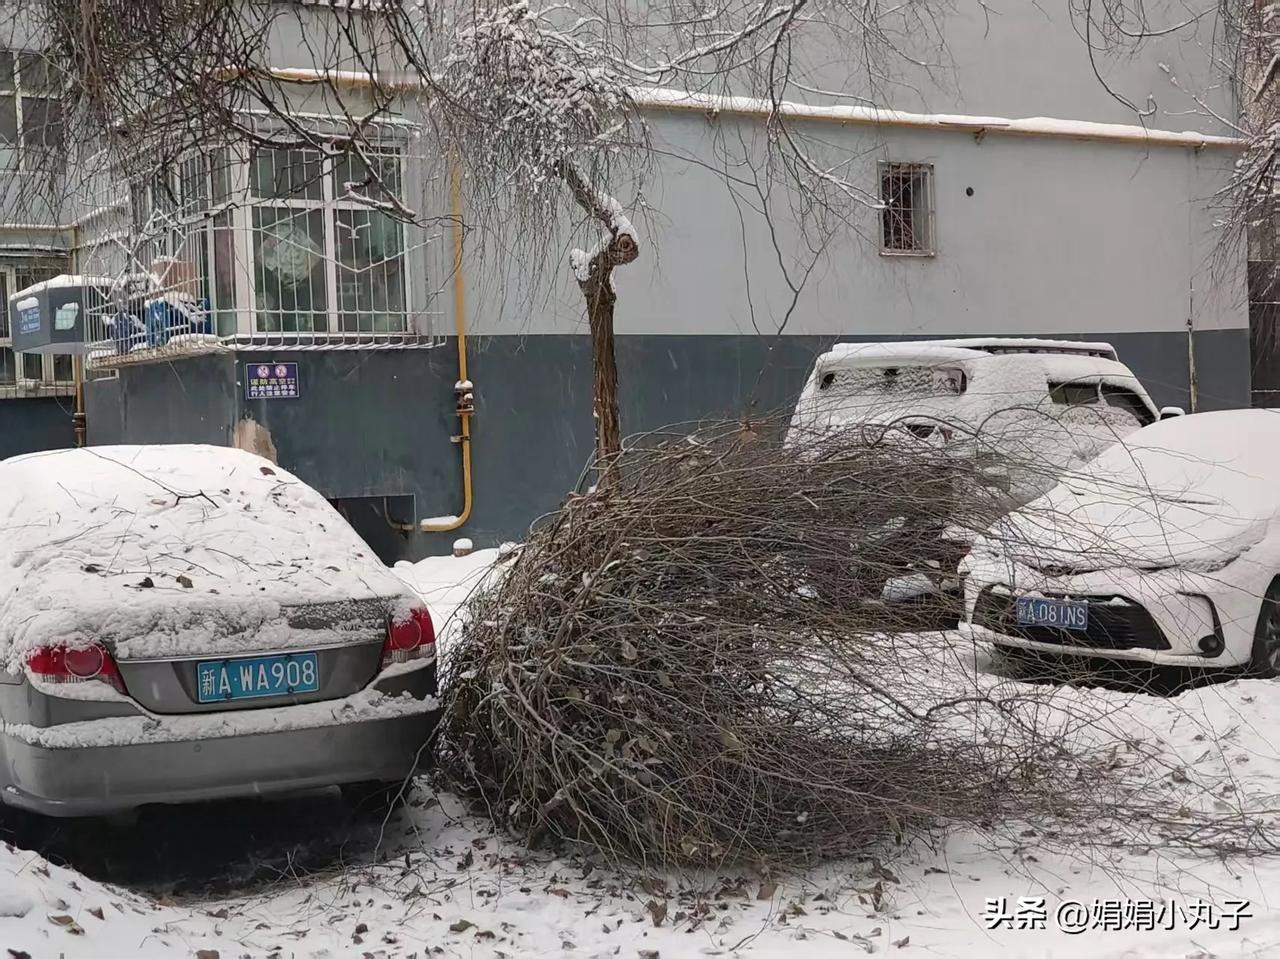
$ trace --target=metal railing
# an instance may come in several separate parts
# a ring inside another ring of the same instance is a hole
[[[247,151],[218,148],[189,155],[149,183],[132,185],[128,204],[85,241],[81,272],[111,278],[92,290],[86,308],[89,367],[100,369],[210,351],[274,348],[314,350],[431,348],[440,344],[438,291],[426,279],[447,274],[442,237],[391,215],[381,194],[402,189],[405,159],[394,145],[363,159],[325,157],[315,151],[278,149]]]

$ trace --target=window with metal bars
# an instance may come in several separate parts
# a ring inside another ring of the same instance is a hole
[[[261,149],[254,152],[250,165],[256,331],[261,332],[300,332],[389,333],[408,329],[404,225],[377,207],[379,203],[400,190],[401,158],[394,150],[369,156],[367,160],[346,155],[331,162],[312,150]]]
[[[388,212],[403,188],[404,158],[398,143],[366,149],[361,156],[328,157],[313,149],[215,147],[186,155],[150,180],[132,185],[133,267],[160,279],[165,287],[196,300],[215,317],[211,332],[218,335],[301,334],[307,337],[410,333],[406,225]]]
[[[887,254],[929,255],[935,254],[933,196],[933,166],[928,164],[885,162],[879,165],[882,234],[881,252]]]
[[[236,157],[227,148],[215,148],[189,153],[151,178],[131,185],[130,201],[133,235],[138,239],[133,266],[157,274],[167,291],[192,298],[212,311],[213,331],[223,336],[236,332],[236,297],[234,285],[234,239],[232,231],[232,200],[228,183]]]

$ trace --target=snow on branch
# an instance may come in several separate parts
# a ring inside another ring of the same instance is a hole
[[[515,189],[539,192],[552,180],[560,180],[560,165],[583,153],[606,147],[615,133],[626,127],[630,104],[625,82],[609,68],[604,54],[578,38],[571,38],[531,11],[524,0],[502,6],[477,9],[473,20],[457,32],[439,77],[436,115],[470,165]]]
[[[621,204],[613,197],[589,186],[571,165],[564,168],[565,179],[577,202],[608,231],[590,251],[575,249],[570,251],[569,260],[572,271],[580,284],[588,284],[595,278],[607,277],[612,268],[633,261],[639,253],[636,229],[623,211]]]
[[[638,242],[635,228],[615,198],[592,187],[584,181],[578,171],[571,164],[563,164],[562,174],[576,202],[608,231],[608,235],[604,237],[589,251],[574,248],[569,255],[570,265],[579,283],[587,283],[594,273],[599,274],[602,269],[631,262],[638,254]]]

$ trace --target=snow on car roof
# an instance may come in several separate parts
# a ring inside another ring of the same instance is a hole
[[[365,599],[395,599],[405,591],[324,498],[285,470],[245,451],[211,446],[98,446],[29,454],[0,462],[0,659],[16,669],[27,649],[52,642],[75,644],[104,639],[129,657],[241,649],[247,635],[273,645],[290,645],[291,633],[281,616],[283,606]]]
[[[1073,341],[1035,338],[999,337],[975,337],[932,340],[837,343],[818,360],[821,365],[875,365],[887,360],[931,362],[961,361],[999,353],[1024,353],[1045,356],[1056,355],[1090,357],[1114,361],[1118,359],[1114,347],[1104,342]]]
[[[986,352],[1056,353],[1097,356],[1112,359],[1118,358],[1115,349],[1110,343],[1095,341],[1080,341],[1027,337],[967,337],[928,341],[941,346],[954,346]]]
[[[991,355],[978,350],[936,344],[928,342],[907,342],[837,344],[819,358],[816,365],[820,368],[864,366],[877,366],[892,362],[931,364],[956,363],[980,358]]]
[[[811,387],[819,375],[837,369],[888,367],[897,364],[905,366],[939,366],[958,365],[977,376],[985,365],[1003,380],[1008,380],[1014,370],[1026,366],[1028,373],[1027,387],[1032,381],[1053,384],[1090,380],[1130,390],[1137,394],[1152,415],[1157,415],[1156,408],[1139,380],[1126,365],[1114,358],[1114,351],[1106,344],[1095,343],[1069,344],[1086,348],[1091,352],[1071,353],[1014,349],[992,352],[959,346],[964,340],[839,344],[816,361]],[[1016,339],[1002,340],[988,339],[975,342],[1053,345],[1063,341]]]

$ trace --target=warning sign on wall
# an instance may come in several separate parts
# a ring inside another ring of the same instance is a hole
[[[300,398],[300,389],[297,363],[277,363],[273,364],[249,364],[246,370],[245,391],[246,399]]]

